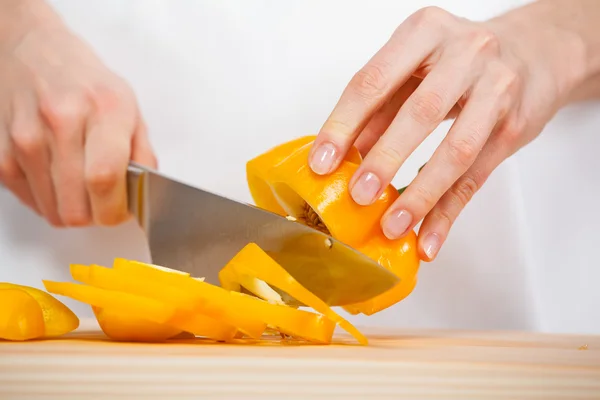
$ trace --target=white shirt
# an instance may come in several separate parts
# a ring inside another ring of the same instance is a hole
[[[432,2],[376,1],[229,1],[53,0],[55,6],[75,32],[91,43],[106,63],[130,82],[136,92],[164,173],[242,201],[251,202],[245,179],[245,161],[272,146],[302,135],[317,133],[351,76],[374,54],[408,15]],[[547,126],[539,139],[501,165],[458,219],[436,262],[422,264],[416,290],[401,303],[372,317],[350,317],[357,324],[426,328],[514,329],[561,332],[600,333],[600,268],[594,261],[600,215],[596,203],[600,193],[600,159],[595,157],[600,147],[600,103],[565,109]],[[54,229],[18,203],[9,192],[0,191],[0,280],[42,287],[41,279],[69,280],[68,263],[110,264],[115,257],[149,260],[143,234],[133,222],[117,228]],[[433,4],[469,19],[485,20],[525,1],[439,0]],[[393,182],[398,186],[406,184],[433,152],[450,125],[445,122],[411,157]],[[61,298],[81,316],[91,315],[88,306]]]

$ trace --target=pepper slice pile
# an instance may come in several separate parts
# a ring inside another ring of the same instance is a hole
[[[366,344],[366,338],[355,328],[334,312],[286,273],[270,256],[251,242],[237,254],[224,268],[222,272],[224,287],[215,286],[181,272],[125,259],[116,259],[112,268],[95,265],[72,265],[70,270],[72,278],[81,283],[44,281],[44,285],[49,292],[66,296],[91,305],[101,328],[106,335],[114,340],[139,341],[163,341],[185,332],[220,341],[229,341],[245,337],[260,340],[270,329],[295,338],[317,343],[330,343],[337,323],[350,332],[362,343]],[[278,286],[320,313],[303,310],[281,304],[274,304],[259,298],[225,288],[233,285],[239,274],[247,274]]]
[[[55,337],[71,332],[79,326],[79,319],[67,306],[46,292],[32,287],[8,283],[0,283],[0,338],[8,340],[21,341],[33,339]]]
[[[308,164],[309,152],[315,136],[308,136],[285,143],[262,154],[247,163],[247,182],[256,206],[283,215],[329,234],[335,238],[355,248],[376,261],[400,278],[399,283],[388,291],[368,301],[343,307],[348,313],[371,315],[396,304],[410,294],[416,285],[419,262],[416,245],[417,238],[415,232],[411,231],[406,237],[396,240],[390,240],[385,237],[380,226],[380,221],[385,211],[400,195],[393,185],[388,185],[378,199],[370,206],[360,206],[350,197],[349,182],[362,160],[357,149],[353,147],[335,172],[325,176],[314,174]]]

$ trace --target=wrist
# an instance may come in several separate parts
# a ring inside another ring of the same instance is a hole
[[[60,26],[61,20],[48,3],[44,0],[0,0],[0,45],[10,47],[21,41],[29,32],[46,27]]]
[[[524,48],[521,56],[533,63],[541,63],[540,67],[552,75],[561,95],[560,100],[564,104],[574,100],[575,93],[590,82],[595,81],[600,74],[600,37],[597,26],[600,19],[600,3],[595,0],[540,0],[511,11],[495,19],[495,23],[500,24],[515,37],[515,46]]]

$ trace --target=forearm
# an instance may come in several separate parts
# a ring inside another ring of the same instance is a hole
[[[499,18],[507,19],[525,31],[528,29],[538,31],[534,34],[540,41],[536,44],[541,48],[549,48],[554,53],[551,68],[557,73],[567,75],[569,93],[564,96],[564,103],[595,98],[600,98],[600,0],[539,0],[518,9],[513,10]]]

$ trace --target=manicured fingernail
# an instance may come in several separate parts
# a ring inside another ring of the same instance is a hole
[[[439,235],[435,233],[430,233],[423,239],[423,250],[425,254],[429,260],[433,260],[437,254],[440,248],[441,241]]]
[[[369,172],[367,173],[363,173],[353,186],[351,190],[351,195],[355,202],[361,205],[368,205],[372,203],[377,195],[381,187],[380,179],[374,174]]]
[[[332,170],[337,152],[336,147],[331,143],[327,142],[320,145],[316,149],[313,153],[309,163],[312,170],[319,175],[323,175],[328,173]]]
[[[412,222],[412,215],[408,211],[404,210],[400,210],[392,213],[387,216],[384,221],[383,226],[383,231],[386,237],[390,239],[396,239],[401,237],[408,229]]]

